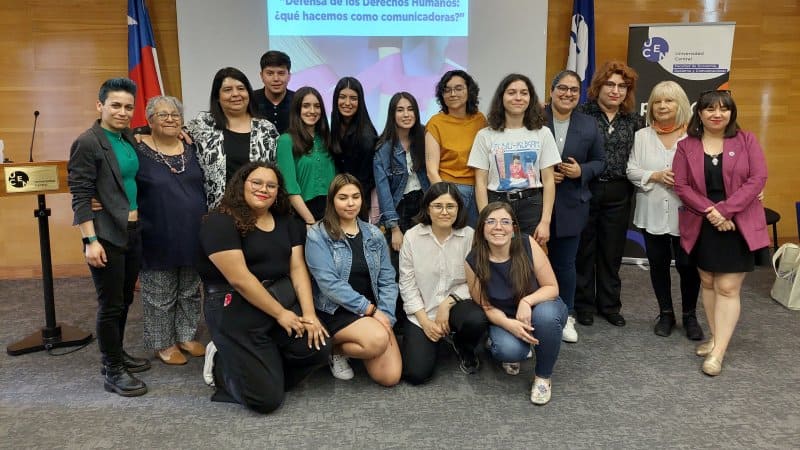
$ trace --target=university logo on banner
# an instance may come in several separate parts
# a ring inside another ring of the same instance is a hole
[[[575,71],[580,75],[582,80],[581,87],[581,103],[585,102],[587,98],[587,92],[595,67],[594,10],[593,0],[574,0],[570,39],[569,54],[566,68]]]
[[[143,0],[128,0],[128,60],[129,78],[135,82],[137,86],[134,115],[131,124],[132,128],[146,125],[145,107],[147,100],[155,96],[162,95],[163,89],[151,23]]]

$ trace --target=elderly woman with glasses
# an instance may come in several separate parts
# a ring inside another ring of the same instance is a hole
[[[769,245],[764,210],[758,198],[767,181],[767,169],[763,151],[753,133],[741,130],[737,122],[737,107],[729,91],[712,91],[701,94],[697,102],[687,130],[689,137],[679,142],[673,164],[676,192],[684,206],[678,212],[681,246],[693,258],[699,270],[703,303],[712,337],[697,347],[696,354],[705,357],[701,371],[710,376],[720,375],[722,363],[740,314],[740,291],[747,272],[754,271],[755,253]]]
[[[181,350],[193,356],[202,356],[205,352],[204,346],[195,340],[201,309],[199,292],[200,278],[194,267],[199,248],[198,235],[202,216],[206,213],[205,194],[203,186],[203,173],[198,162],[195,145],[186,144],[179,138],[183,121],[183,106],[175,97],[159,96],[150,99],[146,107],[146,114],[152,134],[144,136],[136,148],[139,158],[140,169],[136,176],[142,241],[142,268],[140,275],[145,347],[156,352],[156,356],[166,364],[179,365],[188,362]]]

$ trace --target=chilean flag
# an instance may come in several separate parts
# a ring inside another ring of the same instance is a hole
[[[135,82],[137,86],[134,115],[131,124],[131,128],[147,125],[145,110],[147,100],[155,96],[162,95],[163,89],[153,33],[149,16],[143,0],[128,0],[128,60],[129,78]]]

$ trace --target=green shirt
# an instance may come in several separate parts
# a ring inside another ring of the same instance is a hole
[[[116,133],[103,128],[103,130],[111,143],[113,151],[117,159],[121,175],[126,196],[129,202],[129,211],[133,211],[138,209],[137,200],[137,187],[135,178],[139,169],[139,161],[136,153],[132,145],[122,137],[121,133]]]
[[[319,196],[326,196],[331,182],[336,174],[335,164],[328,150],[324,146],[320,138],[315,136],[311,152],[295,158],[292,152],[293,139],[289,134],[282,134],[277,141],[277,151],[276,162],[285,181],[287,191],[289,195],[300,195],[305,202]]]

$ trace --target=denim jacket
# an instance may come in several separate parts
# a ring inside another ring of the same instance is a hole
[[[315,307],[319,310],[332,315],[340,306],[356,314],[364,314],[369,304],[368,300],[352,288],[348,282],[352,263],[352,253],[348,239],[334,240],[329,236],[323,224],[319,222],[308,231],[305,249],[306,262],[312,277],[312,283]],[[398,295],[398,286],[395,280],[395,271],[391,263],[387,244],[384,236],[377,227],[358,219],[358,225],[363,238],[364,252],[370,275],[371,283],[378,309],[388,316],[392,324],[396,321],[395,314],[395,307]]]
[[[381,214],[381,221],[387,229],[398,226],[399,218],[396,208],[402,199],[409,175],[406,160],[406,153],[399,141],[393,147],[390,142],[384,142],[378,148],[374,156],[373,167],[375,182]],[[415,172],[424,193],[431,186],[424,166],[420,171]]]

